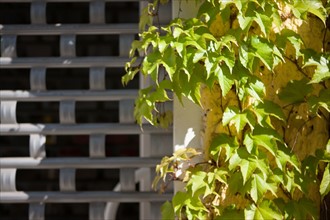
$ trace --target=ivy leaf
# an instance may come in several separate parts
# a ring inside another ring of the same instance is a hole
[[[304,78],[300,80],[292,80],[283,88],[281,90],[278,96],[279,96],[280,99],[289,103],[299,103],[304,101],[306,96],[310,93],[312,92],[312,85],[308,84],[308,79]]]
[[[232,137],[227,134],[223,133],[220,134],[212,139],[212,142],[209,148],[210,158],[217,162],[219,159],[220,154],[223,148],[224,150],[225,148],[227,157],[226,160],[230,158],[231,156],[232,150],[231,152],[230,148],[235,149],[237,146],[238,148],[238,143],[235,137]]]
[[[320,93],[318,97],[316,96],[312,96],[307,99],[307,103],[308,103],[312,112],[312,113],[317,114],[320,107],[322,107],[329,112],[330,112],[330,89],[328,88],[329,89],[324,89],[320,91]]]
[[[189,199],[189,195],[187,193],[180,191],[178,191],[173,197],[172,201],[175,213],[177,213],[181,219],[181,211],[182,209],[185,205]]]
[[[229,190],[231,193],[231,194],[235,195],[236,193],[241,191],[243,187],[243,180],[242,176],[240,172],[235,172],[233,175],[232,174],[228,180],[228,184]]]
[[[152,4],[148,4],[148,6],[143,9],[141,13],[141,15],[139,21],[139,31],[142,32],[144,31],[147,25],[150,26],[151,26],[153,22],[153,18],[150,14],[149,16],[149,9],[153,6]]]
[[[257,125],[253,131],[252,137],[254,145],[256,146],[260,146],[264,148],[273,155],[275,156],[278,148],[277,149],[277,145],[276,141],[280,141],[281,143],[281,138],[277,132],[274,129],[262,127]]]
[[[161,212],[162,220],[176,219],[175,218],[175,216],[173,207],[171,202],[167,201],[161,206]]]
[[[207,185],[205,178],[207,177],[207,173],[202,171],[198,171],[194,173],[193,173],[191,177],[191,178],[187,184],[187,188],[191,188],[192,193],[192,197],[194,197],[194,195],[196,192],[197,191],[208,186]]]
[[[322,199],[330,192],[330,163],[328,163],[324,171],[320,186],[320,191],[319,189]]]
[[[307,16],[307,13],[309,13],[313,14],[322,20],[324,24],[327,16],[326,12],[322,5],[322,2],[315,0],[302,0],[298,1],[294,1],[294,4],[292,8],[291,8],[294,15],[299,18],[304,18],[304,20]]]
[[[161,62],[165,68],[170,78],[172,78],[172,77],[176,70],[176,56],[173,48],[172,47],[168,47],[165,51],[162,57],[162,61]]]
[[[329,60],[330,56],[328,59],[322,56],[323,57],[320,57],[319,61],[310,61],[304,66],[315,65],[316,65],[316,68],[313,76],[310,82],[311,83],[318,83],[325,80],[330,78],[330,62]]]
[[[269,70],[272,70],[273,68],[273,47],[270,45],[271,44],[264,39],[263,39],[256,36],[252,36],[251,38],[251,42],[250,43],[254,51],[255,56],[259,58],[266,66]]]
[[[259,123],[261,124],[262,120],[268,115],[270,115],[280,120],[285,121],[285,116],[283,112],[281,107],[277,104],[271,101],[267,100],[263,100],[263,102],[258,104],[254,109],[253,111],[255,112]]]
[[[264,84],[261,80],[256,77],[251,77],[250,75],[249,79],[250,78],[247,85],[246,86],[246,90],[247,94],[248,94],[254,98],[260,101],[262,101],[265,94],[265,89],[266,91]]]
[[[301,45],[303,45],[303,42],[300,36],[300,35],[293,31],[288,29],[285,29],[281,31],[281,33],[276,36],[276,42],[278,46],[279,47],[284,49],[288,43],[291,43],[295,50],[296,59],[298,59],[302,54],[300,50],[301,49]]]
[[[230,74],[230,72],[227,66],[225,65],[221,65],[220,67],[218,64],[215,70],[215,74],[217,75],[219,84],[221,89],[221,93],[224,98],[228,93],[234,84],[234,78],[232,74]]]
[[[235,106],[230,106],[229,108],[228,106],[223,114],[222,122],[225,127],[228,123],[230,125],[234,124],[235,127],[237,132],[240,132],[244,128],[248,121],[247,113],[246,112],[240,113],[240,110]]]
[[[253,174],[252,176],[251,185],[250,193],[251,197],[256,204],[262,197],[263,197],[265,193],[270,187],[269,187],[267,182],[261,176],[257,174]]]
[[[239,164],[243,179],[243,184],[245,184],[247,180],[251,177],[252,173],[254,172],[257,167],[257,165],[252,161],[247,160],[243,159],[242,161],[241,159],[240,166]]]
[[[266,200],[268,201],[263,201],[259,206],[257,210],[258,210],[260,214],[265,220],[270,219],[282,220],[283,218],[280,211],[275,205],[272,201]]]
[[[244,216],[245,218],[243,210],[237,209],[231,207],[227,207],[223,210],[221,210],[222,212],[221,216],[216,217],[215,220],[226,220],[245,219]]]

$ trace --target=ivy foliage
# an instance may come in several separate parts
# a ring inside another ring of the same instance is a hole
[[[140,28],[145,30],[140,35],[140,39],[133,42],[130,54],[131,61],[126,64],[127,74],[121,79],[125,85],[139,73],[155,82],[148,87],[140,90],[134,113],[138,123],[142,124],[143,119],[156,126],[168,126],[171,122],[171,113],[161,111],[158,104],[170,101],[174,93],[182,103],[182,96],[201,106],[201,92],[203,88],[211,89],[215,86],[221,87],[221,98],[229,99],[233,93],[237,100],[234,104],[222,106],[224,110],[220,119],[222,126],[229,128],[215,135],[210,146],[206,148],[206,162],[191,165],[185,170],[179,165],[183,162],[191,161],[198,153],[188,148],[163,159],[156,170],[159,175],[154,182],[155,188],[160,181],[179,180],[186,183],[185,190],[176,193],[171,202],[164,203],[162,210],[164,219],[203,219],[317,219],[319,214],[316,204],[308,196],[311,186],[317,186],[322,200],[330,192],[330,175],[329,171],[330,151],[330,139],[326,147],[302,160],[291,150],[282,133],[275,128],[274,121],[286,125],[288,117],[278,103],[267,98],[267,86],[263,81],[260,73],[265,68],[270,74],[274,73],[275,68],[284,63],[293,63],[301,73],[300,79],[293,79],[279,90],[277,98],[288,106],[308,105],[308,116],[329,120],[330,104],[330,54],[324,45],[320,52],[306,47],[300,35],[283,24],[288,14],[293,19],[307,20],[312,16],[321,20],[327,34],[329,23],[330,2],[323,4],[318,0],[233,0],[229,1],[213,0],[204,0],[195,18],[188,19],[176,18],[166,27],[155,26],[152,22],[161,2],[156,0],[148,5],[141,17]],[[288,9],[290,13],[282,14],[283,8]]]

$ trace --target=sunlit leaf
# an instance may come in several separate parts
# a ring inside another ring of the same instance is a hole
[[[320,190],[319,190],[322,197],[322,198],[327,195],[330,191],[330,164],[329,162],[325,169],[323,175],[320,186]]]

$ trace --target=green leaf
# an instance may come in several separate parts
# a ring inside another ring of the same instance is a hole
[[[304,78],[300,80],[292,80],[283,88],[281,90],[279,94],[279,97],[280,99],[289,103],[300,103],[304,101],[306,96],[310,93],[312,92],[312,85],[308,84],[308,79]]]
[[[244,128],[248,121],[247,114],[246,112],[240,113],[239,109],[235,106],[230,106],[229,108],[228,106],[223,114],[222,122],[225,127],[227,124],[232,125],[232,123],[235,127],[237,132],[240,132]]]
[[[269,115],[270,115],[280,120],[285,121],[285,116],[283,112],[281,107],[277,104],[271,101],[267,100],[263,100],[263,102],[259,103],[258,104],[252,111],[256,114],[257,118],[259,124],[262,124],[262,121]]]
[[[307,13],[309,13],[313,14],[322,20],[325,25],[325,22],[327,15],[325,8],[322,6],[322,2],[317,0],[300,0],[298,1],[294,1],[294,3],[292,9],[293,14],[297,17],[300,18],[306,19],[307,17]]]
[[[330,163],[328,163],[324,171],[320,186],[320,191],[319,189],[322,199],[330,192]]]
[[[294,47],[295,51],[295,58],[298,59],[302,54],[300,50],[301,49],[301,45],[303,45],[303,42],[300,36],[300,35],[293,31],[288,29],[283,29],[280,34],[278,34],[276,38],[276,42],[279,48],[285,49],[287,44],[289,43]]]
[[[175,216],[173,207],[171,202],[167,201],[161,206],[161,210],[162,220],[171,220],[175,219]]]
[[[215,74],[217,75],[219,84],[221,89],[221,93],[223,97],[225,97],[231,89],[234,84],[234,79],[233,75],[231,75],[229,70],[227,66],[225,65],[221,65],[220,67],[218,64],[215,70]]]
[[[161,62],[165,68],[170,78],[172,78],[172,77],[176,70],[176,56],[174,51],[173,48],[169,47],[167,47],[167,48],[162,56]]]
[[[252,36],[251,39],[251,45],[254,50],[254,52],[255,56],[259,58],[265,65],[270,71],[271,69],[272,71],[274,62],[273,57],[273,46],[271,46],[271,44],[264,39],[254,36]]]
[[[254,77],[250,76],[249,79],[248,83],[245,88],[246,88],[246,93],[253,97],[254,98],[260,101],[262,101],[265,95],[266,88],[265,88],[264,84],[261,80],[256,77]]]
[[[257,209],[260,214],[260,217],[261,215],[263,219],[268,220],[266,219],[271,219],[282,220],[283,218],[283,217],[279,209],[275,205],[272,201],[267,200],[262,202]]]
[[[242,174],[243,180],[243,184],[247,183],[246,182],[251,176],[256,169],[257,167],[257,165],[252,161],[247,160],[243,159],[242,161],[241,159],[240,165],[240,169]]]
[[[320,107],[322,107],[329,112],[330,112],[330,89],[328,88],[329,89],[324,89],[320,91],[320,93],[318,97],[316,96],[312,96],[307,99],[307,103],[308,103],[311,110],[313,114],[318,114],[318,111]]]
[[[180,191],[179,191],[173,196],[172,201],[175,213],[179,215],[180,217],[181,215],[181,211],[182,209],[185,205],[189,199],[189,195],[187,193]]]
[[[191,188],[192,193],[192,197],[194,197],[194,194],[199,190],[207,187],[207,184],[205,178],[207,177],[207,173],[202,171],[197,171],[197,172],[192,174],[191,177],[191,178],[187,184],[187,188]]]
[[[277,141],[282,141],[280,136],[279,135],[274,129],[262,127],[257,125],[253,131],[252,137],[253,141],[253,142],[255,146],[259,146],[264,148],[273,155],[275,156],[278,148],[277,147]]]
[[[314,64],[316,64],[316,68],[313,76],[310,82],[311,83],[318,83],[330,78],[330,64],[329,57],[328,58],[321,56],[319,62],[311,62],[308,64],[304,66],[306,66]]]
[[[227,134],[223,133],[220,134],[212,139],[212,142],[209,148],[209,152],[212,160],[213,159],[216,163],[219,159],[219,157],[222,150],[225,149],[227,158],[225,159],[227,160],[232,156],[233,150],[237,148],[238,147],[238,143],[235,137],[232,137]]]
[[[270,188],[267,182],[261,176],[257,174],[253,174],[251,180],[251,186],[250,193],[251,197],[256,204],[259,200],[259,199],[263,198],[264,195],[269,188]]]

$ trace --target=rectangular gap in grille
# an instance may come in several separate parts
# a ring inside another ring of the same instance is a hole
[[[119,122],[119,102],[117,101],[113,101],[109,102],[76,102],[76,122],[79,123],[115,123]]]
[[[0,157],[29,157],[29,136],[18,136],[20,137],[14,136],[2,136],[1,134],[0,139]]]
[[[16,111],[17,119],[18,123],[58,123],[59,121],[59,103],[57,102],[18,102]]]
[[[7,204],[3,203],[0,203],[0,212],[1,220],[27,220],[29,215],[29,204],[11,203]]]
[[[123,86],[122,81],[121,83],[122,75],[123,77],[126,73],[124,68],[107,68],[106,71],[106,88],[109,89],[138,89],[139,87],[139,74],[137,74],[133,80],[129,82],[126,86]]]
[[[79,191],[112,191],[116,185],[119,181],[119,170],[117,169],[77,169],[76,172],[76,190]]]
[[[0,74],[0,89],[3,90],[29,90],[30,88],[30,70],[28,69],[1,69]]]
[[[47,89],[52,90],[88,90],[89,88],[89,69],[85,68],[60,68],[54,69],[56,68],[49,68],[51,69],[47,69],[46,80]]]
[[[45,209],[45,220],[88,220],[89,212],[89,204],[87,203],[47,203]]]
[[[106,23],[138,23],[139,19],[139,2],[107,2],[106,5],[106,19],[105,17]]]
[[[29,24],[30,22],[30,3],[0,3],[0,24]]]
[[[139,218],[139,203],[120,203],[120,204],[117,211],[116,220],[128,219],[131,220],[138,220]]]
[[[139,156],[139,135],[107,135],[106,138],[106,156],[111,157],[121,157],[119,156],[127,157],[132,156],[134,157]]]
[[[17,39],[17,56],[20,57],[56,57],[60,56],[60,50],[59,52],[60,42],[60,36],[56,36],[52,35],[54,36],[18,36]]]
[[[88,157],[89,155],[89,136],[85,135],[59,135],[57,136],[50,135],[46,136],[46,153],[47,157]]]
[[[76,38],[76,54],[78,57],[93,56],[118,56],[119,54],[119,36],[117,35],[78,35]]]
[[[58,191],[59,189],[59,170],[51,169],[44,170],[36,169],[18,169],[16,175],[16,187],[18,191]]]
[[[52,24],[56,24],[61,23],[65,24],[72,23],[88,23],[89,21],[89,3],[85,2],[65,3],[57,3],[59,2],[53,3],[47,3],[46,13],[46,17],[47,23]]]

